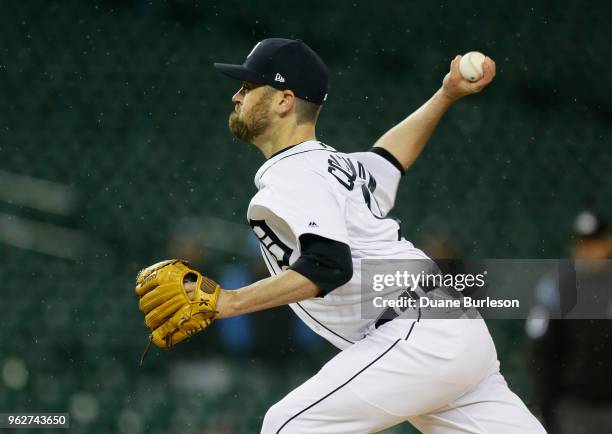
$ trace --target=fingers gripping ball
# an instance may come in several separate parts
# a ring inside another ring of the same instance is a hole
[[[211,324],[217,312],[215,310],[220,290],[220,286],[214,281],[202,275],[197,271],[189,268],[187,261],[174,259],[160,262],[142,270],[137,275],[135,292],[140,297],[139,308],[145,315],[145,325],[152,330],[151,341],[160,348],[168,348],[202,330]],[[191,299],[185,286],[187,282],[195,283]]]
[[[481,79],[484,74],[483,70],[482,65],[485,59],[485,55],[481,53],[476,51],[472,51],[462,56],[459,66],[460,73],[465,79],[471,82],[475,82]]]

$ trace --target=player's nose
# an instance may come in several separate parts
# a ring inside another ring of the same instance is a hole
[[[237,103],[242,101],[243,93],[242,94],[242,89],[241,87],[232,97],[232,102],[236,104]]]

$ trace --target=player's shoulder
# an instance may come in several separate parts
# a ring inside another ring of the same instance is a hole
[[[338,156],[343,154],[332,147],[319,141],[312,140],[285,149],[269,158],[263,166],[258,171],[255,177],[255,182],[258,187],[271,182],[278,182],[287,181],[290,179],[303,179],[306,181],[312,177],[323,175],[327,172],[329,156]]]

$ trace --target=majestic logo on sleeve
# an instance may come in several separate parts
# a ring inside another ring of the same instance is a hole
[[[280,271],[285,267],[289,267],[289,260],[293,252],[291,248],[282,242],[279,238],[266,223],[265,220],[249,220],[249,223],[260,242],[265,249],[270,255],[266,255],[268,259],[272,259],[268,256],[272,255]]]

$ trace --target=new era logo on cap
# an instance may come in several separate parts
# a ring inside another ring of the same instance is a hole
[[[274,80],[278,82],[284,83],[285,81],[285,79],[281,74],[277,73],[276,74]]]

